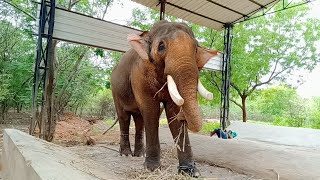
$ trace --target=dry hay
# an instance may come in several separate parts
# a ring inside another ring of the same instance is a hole
[[[164,169],[165,168],[159,169],[154,170],[156,171],[151,172],[147,170],[136,170],[132,172],[128,172],[128,179],[141,180],[151,180],[155,179],[164,180],[187,180],[192,179],[190,176],[179,174],[178,175],[176,171],[174,172],[171,170],[175,168],[171,165]]]
[[[143,169],[132,169],[126,172],[127,176],[128,179],[137,180],[151,180],[155,179],[160,180],[187,180],[192,179],[190,176],[181,174],[177,174],[177,166],[171,164],[176,164],[177,160],[176,152],[176,148],[174,147],[172,148],[166,148],[161,150],[161,154],[162,164],[161,168],[154,170],[156,171],[150,172],[149,170]]]

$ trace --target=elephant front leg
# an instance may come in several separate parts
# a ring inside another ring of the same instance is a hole
[[[144,108],[143,114],[143,118],[145,127],[146,143],[146,156],[144,166],[149,170],[153,171],[158,168],[160,167],[160,150],[159,133],[158,135],[159,127],[159,120],[160,112],[159,103],[151,103],[155,105],[152,105],[148,104],[148,106]]]
[[[192,177],[199,177],[200,175],[200,171],[196,168],[195,163],[193,159],[193,155],[190,143],[187,129],[187,125],[185,123],[183,114],[181,114],[180,108],[173,104],[169,107],[166,107],[166,114],[168,118],[169,127],[173,137],[174,141],[175,144],[177,148],[177,152],[179,163],[178,169],[179,173],[186,173]]]

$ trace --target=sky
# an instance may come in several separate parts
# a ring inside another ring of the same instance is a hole
[[[316,66],[316,68],[311,72],[306,72],[300,71],[293,75],[297,77],[302,74],[304,83],[302,85],[298,86],[297,91],[299,95],[305,98],[310,98],[316,96],[320,96],[320,64]],[[111,8],[107,14],[105,20],[114,22],[120,24],[126,25],[128,21],[132,18],[132,10],[137,7],[142,8],[147,8],[145,7],[129,0],[117,0],[116,2]],[[309,4],[311,7],[310,16],[320,19],[320,0],[315,1]],[[294,78],[292,79],[296,79],[298,78]]]

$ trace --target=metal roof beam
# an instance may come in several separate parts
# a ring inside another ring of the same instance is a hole
[[[261,7],[262,8],[267,8],[267,7],[259,3],[254,0],[247,0]]]
[[[243,16],[247,16],[246,15],[240,12],[230,8],[226,6],[220,4],[211,0],[206,0],[209,2],[216,5],[228,10],[241,15]]]
[[[170,2],[166,2],[166,4],[170,5],[179,9],[189,12],[189,13],[194,14],[207,19],[217,22],[224,25],[225,24],[227,24],[223,22],[209,17],[203,15],[192,11],[188,9],[182,7],[171,3]]]
[[[267,15],[276,13],[277,12],[278,12],[289,9],[299,6],[315,1],[317,0],[309,0],[305,1],[301,3],[290,6],[289,6],[292,2],[292,1],[281,9],[272,11],[273,12],[264,13],[259,15],[253,16],[249,16],[249,17],[244,19],[244,20],[239,21],[240,19],[237,20],[232,23],[234,24],[239,23],[253,19]]]
[[[241,22],[246,21],[246,18],[244,17],[240,17],[242,18],[237,19],[231,23],[233,24]],[[249,16],[256,13],[262,9],[263,9],[265,8],[260,8],[258,9],[257,9],[247,14],[248,17],[251,17]],[[270,5],[271,4],[276,3],[276,1],[281,1],[279,0],[275,0],[265,5],[266,6]],[[245,19],[243,21],[239,21],[243,18]]]

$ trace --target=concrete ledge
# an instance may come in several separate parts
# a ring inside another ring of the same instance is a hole
[[[88,166],[83,164],[84,160],[80,157],[60,146],[41,140],[15,129],[4,129],[2,162],[3,166],[3,176],[5,180],[75,180],[96,180],[100,179],[95,174],[102,174],[98,172],[92,173],[91,171],[87,172]],[[88,164],[87,160],[85,160]]]
[[[316,129],[302,128],[275,126],[265,125],[261,124],[245,123],[238,121],[232,121],[230,126],[227,128],[238,133],[239,137],[238,138],[275,144],[282,145],[302,147],[306,147],[314,149],[320,150],[320,130]]]
[[[282,180],[300,180],[304,179],[313,180],[320,180],[320,175],[319,171],[320,163],[320,155],[319,151],[308,147],[302,147],[288,146],[252,141],[238,138],[225,140],[196,134],[189,133],[191,144],[196,161],[205,162],[222,167],[228,168],[236,172],[254,176],[255,178],[268,179],[272,180],[280,178]],[[174,144],[169,128],[162,128],[160,131],[160,142],[167,144]]]

